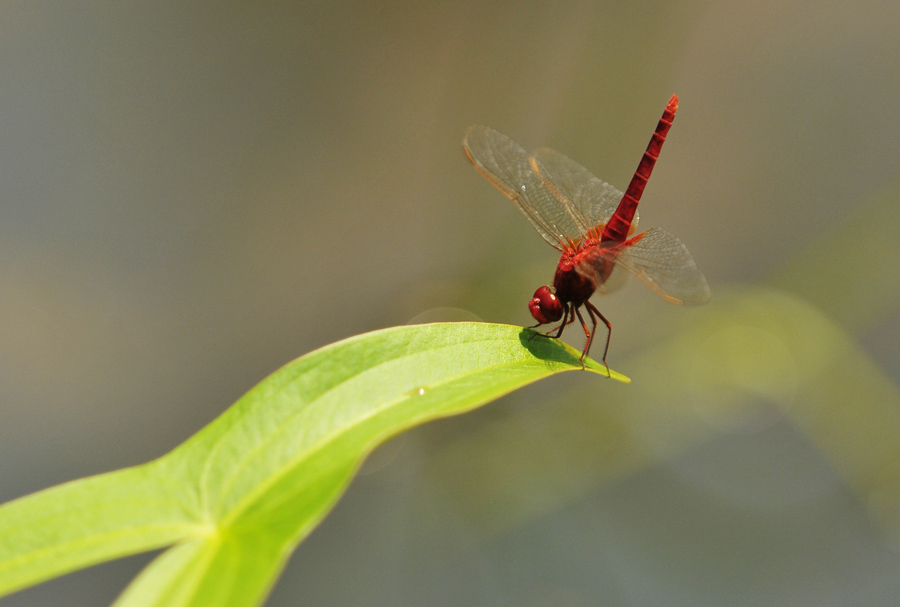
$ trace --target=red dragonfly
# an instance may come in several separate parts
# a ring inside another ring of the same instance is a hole
[[[548,331],[546,337],[560,338],[564,328],[578,318],[586,337],[580,363],[589,352],[599,319],[606,325],[608,332],[603,358],[605,366],[611,337],[611,322],[588,300],[596,290],[605,293],[621,286],[625,275],[617,269],[622,268],[634,275],[665,300],[677,304],[700,305],[710,300],[710,289],[687,249],[676,237],[657,227],[632,237],[638,223],[637,206],[674,118],[679,102],[674,94],[666,107],[625,193],[593,176],[588,170],[559,152],[544,147],[531,154],[504,135],[487,127],[476,125],[469,128],[463,142],[464,151],[477,170],[514,202],[544,239],[561,253],[552,287],[542,286],[535,291],[528,308],[539,325],[562,321],[559,326]],[[593,325],[590,330],[580,312],[583,305]]]

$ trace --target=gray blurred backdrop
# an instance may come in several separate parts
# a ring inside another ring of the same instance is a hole
[[[551,280],[557,257],[512,205],[471,168],[459,149],[467,125],[486,123],[529,147],[558,148],[619,188],[624,188],[671,93],[679,93],[681,109],[641,205],[642,226],[663,226],[685,242],[711,284],[714,302],[699,310],[671,307],[635,281],[614,295],[594,300],[614,324],[609,365],[634,379],[628,386],[580,373],[564,373],[465,416],[426,425],[376,450],[335,510],[296,552],[267,604],[366,606],[894,605],[900,598],[900,169],[900,4],[894,0],[666,2],[335,2],[208,3],[1,2],[0,23],[0,497],[4,501],[71,479],[141,463],[162,455],[205,425],[269,372],[297,356],[356,333],[409,322],[467,319],[530,325],[526,304],[534,288]],[[83,571],[5,598],[2,605],[108,605],[152,555],[142,555]],[[581,347],[577,328],[566,336]]]

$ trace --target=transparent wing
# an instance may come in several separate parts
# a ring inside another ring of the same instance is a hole
[[[597,285],[597,292],[604,294],[609,294],[621,288],[626,284],[629,274],[623,269],[617,265],[615,265],[609,277],[601,284]]]
[[[624,195],[622,191],[592,175],[586,168],[558,151],[548,148],[539,148],[533,154],[540,164],[549,171],[549,175],[543,177],[554,185],[547,188],[553,191],[554,187],[571,201],[592,226],[606,225]],[[637,228],[639,218],[636,211],[632,222],[629,235]]]
[[[677,238],[660,228],[653,228],[615,247],[600,250],[599,255],[632,273],[661,297],[675,304],[698,305],[708,302],[710,298],[710,291],[707,283],[687,249]]]
[[[474,125],[467,130],[463,143],[464,151],[477,170],[514,202],[545,240],[560,251],[580,240],[591,226],[589,222],[570,200],[556,195],[549,190],[538,173],[546,175],[548,171],[530,153],[503,134],[484,126]]]

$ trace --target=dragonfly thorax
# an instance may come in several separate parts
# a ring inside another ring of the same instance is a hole
[[[560,260],[555,275],[553,284],[556,295],[559,299],[576,307],[580,306],[591,297],[598,285],[590,278],[576,269],[578,264],[577,260],[564,255]]]

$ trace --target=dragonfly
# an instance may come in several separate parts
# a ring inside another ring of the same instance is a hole
[[[667,105],[633,176],[624,193],[592,175],[587,169],[561,153],[546,147],[530,153],[505,135],[485,126],[474,125],[467,130],[463,143],[463,150],[478,172],[510,198],[542,237],[561,254],[551,286],[538,287],[528,305],[530,313],[538,323],[530,328],[561,322],[541,335],[558,339],[565,328],[577,318],[585,332],[585,343],[580,360],[583,369],[600,320],[608,332],[602,361],[609,375],[607,359],[613,325],[589,299],[595,292],[608,293],[622,286],[627,275],[621,269],[635,276],[663,299],[674,304],[699,305],[709,302],[711,294],[706,280],[683,243],[662,228],[653,228],[635,235],[639,219],[637,207],[678,109],[678,97],[673,95]],[[591,323],[591,329],[580,311],[583,306]]]

